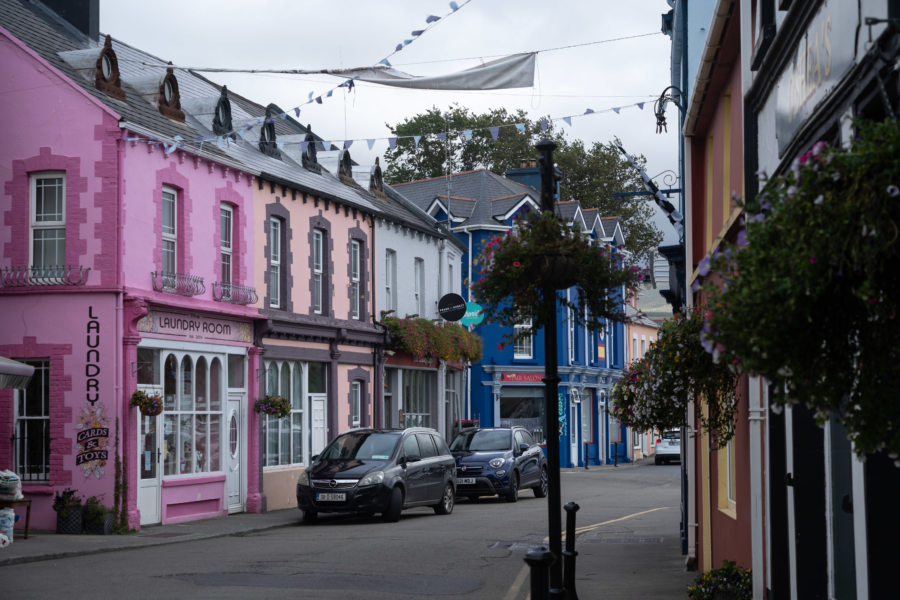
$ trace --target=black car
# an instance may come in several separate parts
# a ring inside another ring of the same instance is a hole
[[[516,502],[520,488],[531,488],[537,498],[547,496],[548,476],[547,461],[543,451],[526,428],[510,427],[466,429],[457,434],[450,447],[456,461],[457,469],[456,490],[457,496],[475,499],[481,496],[500,495],[510,502]]]
[[[334,439],[321,454],[313,457],[310,467],[299,476],[296,491],[298,506],[305,522],[315,521],[319,513],[334,512],[372,514],[381,513],[385,521],[398,522],[402,508],[418,506],[432,506],[436,514],[451,514],[455,499],[455,461],[442,437],[432,428],[410,428],[405,430],[355,429],[343,433]]]

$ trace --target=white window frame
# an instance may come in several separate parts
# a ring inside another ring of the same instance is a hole
[[[362,386],[360,381],[353,381],[351,384],[351,427],[360,427],[361,423]]]
[[[162,191],[162,223],[161,228],[162,250],[162,268],[164,288],[174,288],[176,284],[175,277],[178,271],[178,194],[175,189],[163,186]],[[167,202],[171,207],[171,226],[165,221]]]
[[[322,314],[323,310],[324,258],[324,232],[316,227],[313,231],[313,279],[314,285],[312,302],[314,314]]]
[[[24,360],[36,368],[32,376],[32,383],[25,389],[15,390],[14,422],[13,429],[15,440],[13,455],[13,463],[18,474],[23,482],[45,481],[49,480],[50,470],[50,379],[49,375],[50,365],[49,359]],[[35,421],[43,421],[44,439],[42,446],[42,452],[43,456],[40,461],[43,467],[40,473],[34,473],[25,469],[25,464],[35,462],[27,455],[30,445],[25,441],[20,449],[20,441],[23,437],[27,438],[27,431]],[[28,391],[39,381],[41,382],[41,412],[46,414],[23,414],[25,408],[30,404],[27,400]]]
[[[267,395],[280,395],[291,403],[291,415],[285,419],[267,414],[263,419],[263,427],[261,449],[264,468],[293,466],[305,464],[304,459],[306,442],[309,437],[308,427],[304,420],[304,410],[307,400],[306,364],[294,361],[270,360],[264,362],[265,389]],[[293,433],[295,427],[300,427],[301,435],[299,442],[295,444]],[[270,452],[270,436],[274,436],[275,445],[274,452]],[[288,461],[282,461],[283,453],[287,453]],[[274,383],[270,376],[271,372],[275,372]],[[283,448],[284,439],[287,439],[287,448]]]
[[[36,271],[36,277],[58,277],[65,265],[66,219],[66,176],[64,172],[58,171],[49,171],[33,174],[30,178],[30,230],[29,263]],[[52,216],[57,218],[39,219],[38,206],[38,198],[39,190],[43,188],[42,182],[60,179],[58,212],[48,213],[45,209],[40,215],[48,217]],[[51,242],[57,245],[61,239],[62,246],[62,264],[47,264],[44,242]],[[36,256],[35,248],[36,244],[36,233],[41,239],[41,246],[40,257]],[[52,239],[42,237],[49,232],[56,232],[56,237]]]
[[[385,256],[385,310],[390,311],[397,311],[396,285],[397,265],[397,253],[392,249],[387,249]]]
[[[233,226],[234,220],[232,207],[225,204],[220,204],[220,246],[221,266],[220,283],[223,284],[223,292],[225,292],[225,288],[233,283]]]
[[[416,305],[417,314],[423,318],[427,318],[427,315],[425,311],[424,274],[424,260],[417,256],[414,260],[414,297]]]
[[[269,304],[271,308],[281,308],[281,265],[282,243],[282,223],[280,219],[272,216],[269,223],[269,247],[270,251],[269,264]]]
[[[567,307],[567,342],[568,360],[569,364],[575,363],[575,320],[573,311],[571,307]]]
[[[514,343],[513,347],[514,353],[514,359],[533,359],[533,346],[532,319],[528,319],[526,322],[514,325]],[[528,332],[528,336],[524,335],[520,338],[519,334],[524,330]]]
[[[635,361],[639,358],[638,355],[638,344],[637,335],[633,334],[632,342],[632,346],[631,361]]]
[[[646,336],[642,335],[641,338],[641,359],[646,354],[647,342]]]
[[[350,263],[351,309],[351,317],[356,320],[360,319],[361,312],[360,278],[361,280],[361,244],[359,240],[353,239],[350,243]]]

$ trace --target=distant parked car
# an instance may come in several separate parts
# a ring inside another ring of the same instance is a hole
[[[500,495],[510,502],[516,502],[521,488],[531,488],[535,496],[541,498],[547,496],[548,476],[547,461],[542,449],[534,440],[530,432],[522,427],[502,427],[498,428],[476,428],[460,431],[449,446],[457,464],[456,495],[475,500],[481,496]]]
[[[455,461],[445,441],[435,430],[427,428],[411,428],[403,430],[357,429],[348,431],[336,437],[299,477],[296,489],[297,501],[305,522],[315,521],[318,514],[331,512],[373,514],[381,513],[385,521],[394,522],[399,520],[402,509],[417,506],[432,506],[436,514],[451,514],[455,500]]]
[[[681,456],[681,432],[677,429],[666,430],[661,433],[655,444],[655,456],[654,460],[656,465],[660,465],[664,462],[669,463],[672,459],[680,462]]]

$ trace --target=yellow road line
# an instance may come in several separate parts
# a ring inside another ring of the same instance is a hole
[[[622,517],[578,528],[574,532],[578,535],[593,530],[606,525],[630,519],[639,516],[670,508],[665,506],[630,514]],[[520,571],[503,600],[514,600],[518,595],[528,575],[530,570],[527,563]],[[543,539],[544,543],[549,541],[549,536]],[[530,591],[525,599],[530,600]],[[561,539],[565,540],[565,530]]]

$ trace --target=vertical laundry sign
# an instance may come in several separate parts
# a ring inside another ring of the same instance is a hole
[[[99,479],[105,472],[105,467],[108,460],[109,430],[108,419],[104,412],[104,406],[100,398],[100,387],[102,369],[101,362],[101,323],[99,317],[94,314],[94,306],[89,306],[85,325],[86,345],[84,374],[85,372],[85,402],[78,414],[76,425],[76,464],[83,469],[85,477],[94,476]]]

